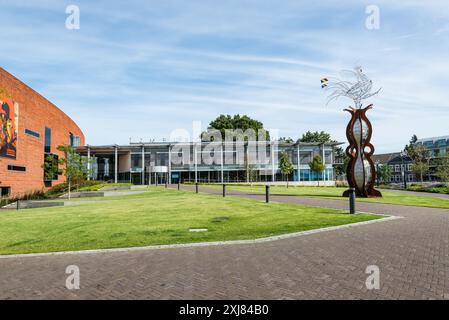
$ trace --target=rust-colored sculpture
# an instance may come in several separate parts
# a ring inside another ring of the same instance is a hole
[[[362,109],[362,101],[379,93],[380,89],[376,91],[372,91],[373,83],[362,71],[362,67],[355,67],[354,71],[344,71],[344,73],[352,78],[352,81],[336,79],[326,78],[321,79],[321,86],[327,91],[331,91],[327,103],[340,97],[347,97],[354,101],[355,108],[351,107],[344,110],[351,113],[352,117],[347,126],[346,133],[349,145],[345,151],[350,160],[347,169],[347,178],[349,186],[355,189],[356,195],[360,197],[381,197],[382,195],[379,191],[374,189],[374,185],[376,177],[376,170],[373,162],[371,158],[374,152],[374,148],[370,141],[372,134],[372,126],[366,115],[367,111],[372,108],[372,104]],[[343,193],[343,196],[349,196],[349,189]]]
[[[382,195],[379,191],[374,189],[376,174],[375,166],[371,158],[374,152],[374,147],[370,142],[372,134],[372,126],[366,115],[367,111],[372,108],[372,104],[364,108],[350,108],[344,110],[351,113],[352,117],[347,126],[346,135],[350,145],[346,149],[346,153],[350,160],[349,161],[347,169],[347,178],[349,186],[355,189],[357,196],[364,197],[381,197]],[[343,194],[343,196],[349,196],[349,190],[346,190]]]

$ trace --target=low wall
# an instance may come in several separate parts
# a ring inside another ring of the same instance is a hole
[[[290,186],[316,186],[335,187],[336,185],[336,181],[292,181],[287,184]],[[283,181],[277,181],[273,182],[256,182],[252,183],[240,182],[242,183],[236,182],[228,182],[230,183],[225,182],[225,184],[240,185],[260,185],[281,186],[286,186],[287,182]],[[221,183],[210,183],[213,184],[220,184],[221,186]]]
[[[49,207],[64,206],[64,202],[45,201],[37,200],[20,200],[18,203],[18,208],[21,209],[44,208]],[[17,202],[15,202],[3,207],[2,209],[13,209],[11,210],[17,209]]]
[[[124,190],[130,190],[131,188],[131,186],[107,186],[100,188],[99,191],[107,191]]]
[[[70,197],[72,198],[76,198],[93,197],[104,197],[104,192],[96,191],[86,191],[84,192],[71,192]],[[68,198],[68,194],[64,194],[59,198]]]

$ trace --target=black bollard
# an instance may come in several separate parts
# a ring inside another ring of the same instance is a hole
[[[198,183],[197,181],[195,185],[196,187],[196,193],[198,193],[199,192],[198,187]]]
[[[265,187],[265,197],[266,203],[269,203],[270,201],[269,196],[270,198],[270,187],[271,186],[267,185]]]
[[[349,200],[350,214],[354,214],[356,213],[355,206],[355,199],[356,197],[355,192],[355,188],[350,188],[349,191]]]
[[[224,184],[222,185],[223,189],[223,197],[226,197],[226,185]]]

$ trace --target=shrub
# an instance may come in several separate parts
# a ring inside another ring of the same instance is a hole
[[[347,181],[336,181],[335,184],[336,187],[341,188],[348,188],[349,186]]]

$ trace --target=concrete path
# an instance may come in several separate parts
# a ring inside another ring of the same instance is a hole
[[[358,210],[400,216],[404,218],[263,243],[223,246],[214,246],[105,253],[12,258],[0,259],[0,299],[116,299],[120,298],[127,299],[449,299],[449,210],[369,203],[358,203]],[[287,202],[343,209],[348,205],[344,201],[283,196],[272,196],[273,201]],[[80,267],[81,279],[81,290],[68,290],[65,286],[66,277],[65,270],[70,264]],[[380,290],[367,290],[365,283],[368,276],[365,271],[369,265],[378,266],[380,271]],[[262,199],[263,195],[247,195],[237,192],[234,196]],[[208,190],[215,193],[221,190]]]

